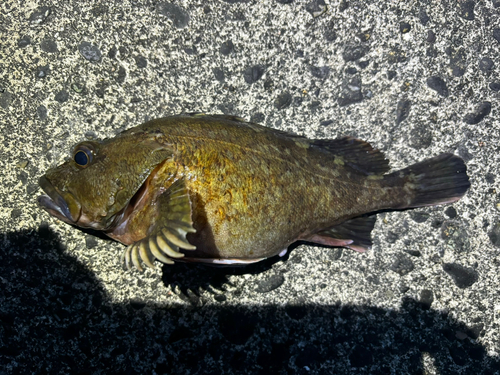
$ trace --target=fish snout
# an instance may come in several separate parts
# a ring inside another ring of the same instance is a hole
[[[42,195],[37,198],[38,204],[50,214],[69,224],[75,224],[79,219],[81,215],[81,205],[70,192],[59,192],[44,175],[39,178],[39,185],[47,195]]]

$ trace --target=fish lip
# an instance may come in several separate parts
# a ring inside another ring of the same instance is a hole
[[[67,202],[45,176],[41,176],[39,180],[39,184],[42,189],[46,194],[40,195],[37,199],[39,205],[49,213],[67,223],[71,224],[75,224],[78,220],[81,214],[81,210],[79,210],[76,218],[71,212]]]

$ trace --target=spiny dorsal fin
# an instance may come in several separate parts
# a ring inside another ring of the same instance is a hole
[[[364,173],[370,175],[380,175],[390,171],[389,163],[382,152],[374,148],[367,142],[351,137],[346,136],[336,139],[321,139],[311,141],[311,146],[319,148],[327,151],[341,157],[343,161],[351,167]]]
[[[179,250],[180,248],[187,250],[194,250],[197,248],[190,244],[186,238],[187,234],[196,232],[193,226],[191,209],[191,205],[184,178],[181,178],[173,183],[158,199],[157,203],[159,215],[154,227],[148,236],[141,240],[129,246],[125,251],[123,256],[126,267],[130,269],[133,265],[142,272],[141,261],[149,267],[154,268],[154,259],[157,259],[167,264],[174,264],[173,259],[185,257]]]

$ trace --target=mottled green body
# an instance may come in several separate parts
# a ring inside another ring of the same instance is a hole
[[[344,246],[363,251],[371,244],[369,237],[374,221],[359,216],[383,209],[395,209],[454,202],[464,194],[469,185],[462,160],[450,154],[444,154],[392,174],[384,174],[390,169],[382,154],[365,142],[346,137],[335,140],[311,140],[226,116],[184,115],[150,121],[102,142],[84,142],[75,147],[73,160],[47,172],[39,181],[48,195],[39,197],[40,204],[52,214],[69,223],[104,231],[109,236],[125,244],[132,244],[125,253],[125,262],[141,269],[140,260],[151,266],[155,258],[171,264],[171,258],[184,258],[184,260],[247,263],[278,254],[296,240],[304,240],[327,245]]]
[[[196,117],[174,117],[152,121],[138,127],[132,131],[159,132],[165,134],[165,143],[174,145],[173,159],[164,166],[167,174],[176,173],[176,179],[185,176],[193,207],[193,220],[197,233],[188,236],[190,242],[196,245],[199,251],[211,256],[225,258],[260,258],[275,255],[298,239],[306,239],[312,234],[364,213],[406,203],[406,195],[399,186],[391,187],[383,179],[371,179],[344,164],[341,157],[311,146],[306,138],[295,137],[254,124],[242,123],[222,118]],[[158,180],[160,186],[165,179]]]

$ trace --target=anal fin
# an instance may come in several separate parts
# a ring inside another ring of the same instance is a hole
[[[128,246],[124,253],[123,258],[125,265],[130,270],[134,265],[139,271],[143,272],[142,262],[149,267],[154,268],[154,260],[157,259],[166,264],[173,264],[175,260],[185,256],[179,249],[190,250],[195,250],[196,246],[190,244],[186,237],[188,233],[194,233],[197,231],[193,228],[191,203],[184,178],[181,178],[173,183],[163,194],[159,196],[156,202],[158,213],[155,223],[148,236]]]
[[[360,252],[364,252],[370,249],[372,244],[371,235],[376,219],[375,215],[371,216],[364,216],[351,219],[328,229],[316,233],[304,240],[311,242],[327,246],[346,247]]]

